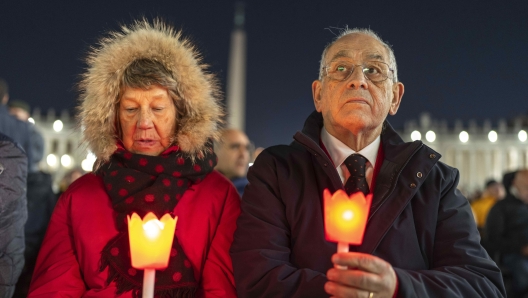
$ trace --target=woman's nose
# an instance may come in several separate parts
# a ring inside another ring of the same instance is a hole
[[[143,111],[143,109],[139,115],[139,118],[137,122],[137,127],[141,129],[148,129],[152,127],[153,123],[152,118],[152,114],[148,111]]]

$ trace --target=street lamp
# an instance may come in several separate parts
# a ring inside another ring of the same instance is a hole
[[[495,142],[497,141],[498,137],[497,133],[493,130],[491,130],[488,134],[488,138],[490,141],[491,142]]]
[[[434,131],[431,130],[426,133],[426,140],[431,143],[435,141],[436,137],[436,135]]]
[[[464,143],[468,142],[469,138],[469,134],[465,131],[462,131],[461,133],[460,131],[459,138],[462,143]]]
[[[414,130],[411,134],[411,138],[413,141],[420,140],[421,140],[421,134],[420,132],[415,130],[415,132]]]

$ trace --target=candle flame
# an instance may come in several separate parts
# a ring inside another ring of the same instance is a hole
[[[150,219],[152,220],[148,220],[144,225],[143,223],[143,228],[145,232],[145,235],[152,240],[156,239],[164,228],[164,224],[158,220],[156,219]]]
[[[352,211],[351,210],[347,210],[343,213],[343,217],[342,215],[343,219],[344,219],[348,221],[350,221],[353,217],[354,215]]]
[[[339,190],[332,194],[326,189],[324,192],[325,236],[328,241],[347,243],[348,244],[361,245],[370,209],[372,197],[370,194],[365,197],[362,192],[355,193],[349,196],[343,190]]]

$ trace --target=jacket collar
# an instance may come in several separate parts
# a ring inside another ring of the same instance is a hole
[[[381,136],[381,140],[384,151],[390,150],[391,154],[390,159],[391,161],[400,160],[403,156],[401,155],[408,155],[409,149],[405,149],[410,145],[415,144],[411,147],[422,145],[422,142],[405,143],[395,131],[388,121],[384,121]],[[323,126],[323,118],[321,113],[314,111],[310,115],[305,122],[303,129],[293,137],[297,140],[301,135],[305,135],[301,139],[301,143],[312,150],[324,153],[320,147],[320,133]],[[311,142],[307,142],[308,138]],[[388,159],[387,155],[384,159]]]
[[[386,119],[381,134],[381,145],[386,154],[382,163],[380,171],[376,179],[376,184],[365,236],[364,242],[357,250],[363,252],[372,253],[375,249],[396,218],[401,214],[439,159],[441,155],[419,141],[409,142],[404,142]],[[320,147],[320,131],[323,126],[323,119],[321,114],[314,111],[305,122],[304,129],[293,137],[315,155],[320,154],[326,157],[327,162],[331,163],[330,159]],[[343,188],[335,168],[324,167],[326,173],[331,179],[334,189]],[[396,187],[400,187],[397,197],[394,191]],[[370,224],[373,220],[376,224]]]

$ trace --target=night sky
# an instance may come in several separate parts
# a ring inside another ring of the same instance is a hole
[[[466,125],[471,118],[480,124],[486,119],[492,120],[494,127],[500,118],[508,119],[528,112],[528,1],[337,1],[333,0],[295,1],[246,1],[247,63],[247,99],[246,132],[257,147],[290,142],[294,133],[302,128],[305,119],[313,109],[311,83],[317,76],[320,56],[324,46],[334,37],[329,27],[370,27],[393,46],[397,60],[400,80],[405,84],[405,94],[398,114],[388,119],[395,127],[402,127],[406,120],[418,118],[421,112],[429,112],[433,118],[454,121],[461,118]],[[11,99],[21,99],[44,111],[49,108],[74,110],[77,96],[76,84],[84,66],[83,59],[88,49],[105,31],[118,29],[119,25],[140,17],[161,17],[179,28],[196,43],[213,72],[217,74],[224,86],[226,80],[230,37],[233,26],[234,1],[52,1],[28,1],[0,0],[0,76],[9,83]]]

